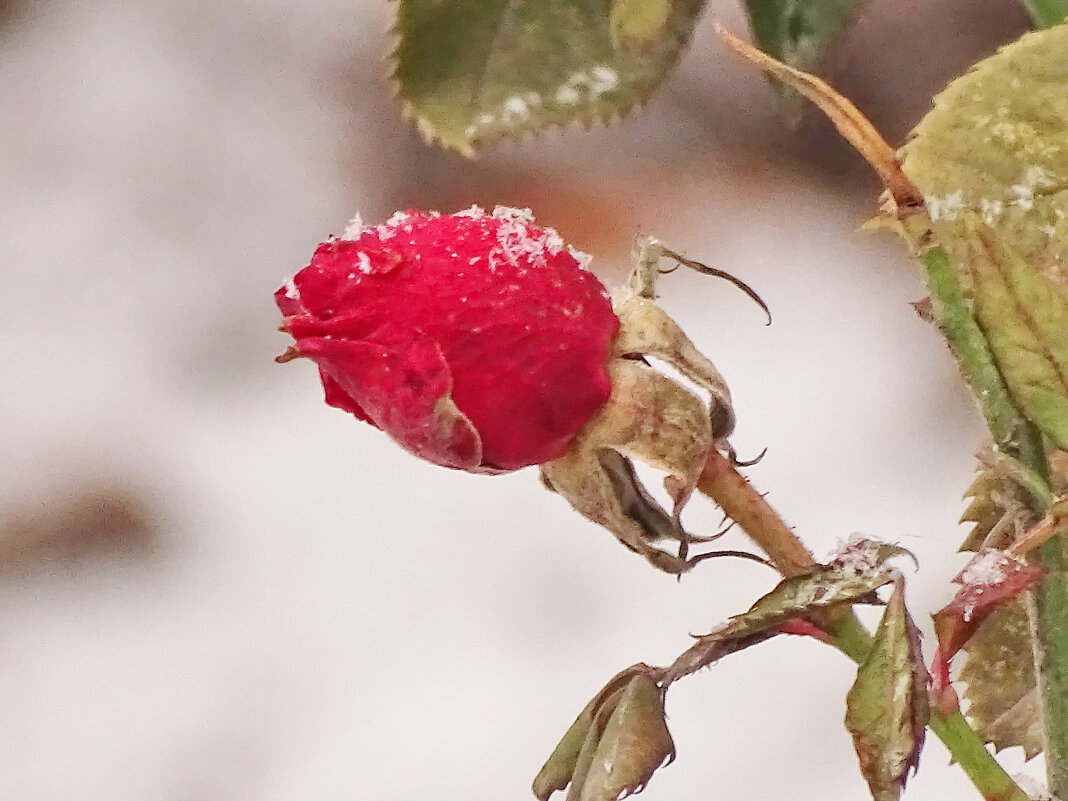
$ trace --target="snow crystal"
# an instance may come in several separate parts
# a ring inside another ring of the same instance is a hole
[[[602,65],[594,66],[590,71],[590,91],[596,96],[603,94],[616,88],[619,84],[619,76],[617,72],[610,67]]]
[[[288,299],[295,300],[299,299],[299,291],[295,284],[294,276],[290,276],[285,283],[285,295]]]
[[[988,225],[992,225],[1002,213],[1004,208],[1003,202],[999,200],[991,200],[984,198],[980,200],[979,207],[980,213],[984,222]]]
[[[1054,185],[1048,174],[1041,166],[1033,165],[1026,169],[1019,183],[1012,185],[1009,190],[1015,197],[1009,202],[1026,211],[1032,209],[1034,204],[1035,190]]]
[[[529,108],[527,102],[521,97],[517,95],[512,95],[505,100],[503,106],[504,113],[507,118],[513,119],[526,120],[529,116]]]
[[[463,210],[455,213],[453,216],[462,217],[469,217],[475,219],[480,219],[487,215],[483,209],[477,205],[472,205],[469,209]]]
[[[571,256],[576,259],[581,269],[588,270],[593,259],[592,255],[579,250],[568,244],[567,249]]]
[[[1034,188],[1023,184],[1015,184],[1010,187],[1010,191],[1014,196],[1010,203],[1017,206],[1025,211],[1032,210],[1034,203]]]
[[[546,228],[544,240],[545,247],[549,254],[555,256],[563,249],[565,243],[556,230],[551,228]]]
[[[500,220],[528,225],[534,222],[534,216],[530,208],[521,209],[497,205],[492,212],[493,217]]]
[[[831,560],[839,565],[845,573],[859,576],[869,573],[879,565],[879,551],[880,543],[866,538],[861,534],[852,534],[846,543],[841,543],[832,555]]]
[[[581,95],[575,87],[569,84],[564,84],[558,88],[555,94],[555,99],[558,104],[564,106],[573,106],[578,104],[581,99]]]
[[[994,585],[1004,580],[1007,575],[1006,569],[1011,563],[1011,558],[1001,551],[993,549],[989,549],[979,552],[966,567],[960,576],[960,583],[967,586],[980,587]]]
[[[357,212],[348,222],[340,238],[343,240],[355,240],[360,237],[364,230],[364,225],[360,215]]]
[[[372,271],[372,266],[367,253],[360,251],[357,256],[358,266],[359,271],[365,274],[370,274]]]
[[[925,200],[931,220],[936,221],[943,219],[952,221],[958,218],[964,209],[963,194],[962,190],[957,190],[945,197],[929,196]]]
[[[403,211],[397,211],[387,220],[385,224],[387,227],[394,228],[399,227],[410,219],[411,215]]]

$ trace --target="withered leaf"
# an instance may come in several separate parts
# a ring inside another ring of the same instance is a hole
[[[997,750],[1015,746],[1022,747],[1028,760],[1042,751],[1043,736],[1039,708],[1028,614],[1023,598],[1018,598],[998,608],[987,618],[964,647],[966,659],[960,675],[961,682],[965,684],[964,697],[968,702],[966,716],[985,741],[994,745]]]
[[[928,691],[929,677],[923,662],[918,633],[905,605],[903,582],[897,581],[876,634],[871,652],[858,670],[857,679],[847,695],[846,725],[852,736],[862,772],[876,801],[897,801],[910,771],[916,767],[923,744],[929,712]]]

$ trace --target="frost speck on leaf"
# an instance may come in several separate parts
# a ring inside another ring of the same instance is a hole
[[[944,196],[931,195],[926,197],[925,201],[929,215],[933,221],[958,219],[964,208],[963,191],[957,190]]]
[[[868,538],[858,533],[852,535],[832,553],[828,564],[836,567],[847,575],[859,576],[868,574],[884,562],[888,556],[887,548],[892,549],[896,547]]]

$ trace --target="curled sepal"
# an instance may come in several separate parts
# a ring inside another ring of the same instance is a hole
[[[572,442],[566,455],[541,466],[544,483],[567,499],[580,514],[610,530],[623,544],[666,572],[682,573],[692,566],[683,553],[677,556],[653,545],[668,538],[686,544],[690,539],[678,521],[678,515],[696,483],[714,439],[707,408],[696,395],[643,362],[629,359],[614,359],[607,366],[613,389],[609,401]],[[630,460],[634,458],[667,474],[667,487],[676,504],[672,514],[665,511],[638,481]]]
[[[674,758],[674,745],[666,726],[661,690],[656,679],[656,671],[643,663],[620,672],[609,681],[586,706],[561,740],[535,779],[533,785],[534,796],[545,801],[555,792],[570,785],[567,801],[611,801],[641,791],[657,768]]]
[[[910,771],[915,769],[924,742],[925,730],[929,715],[928,687],[929,677],[923,662],[918,631],[905,605],[903,582],[897,578],[868,656],[858,670],[857,677],[847,696],[846,726],[853,738],[861,769],[875,801],[898,801]]]
[[[872,600],[874,591],[892,582],[899,576],[897,569],[886,563],[889,558],[909,553],[895,546],[870,540],[857,540],[844,547],[836,558],[809,573],[784,579],[770,592],[756,601],[748,611],[732,618],[708,634],[697,637],[697,642],[677,659],[667,671],[665,683],[669,683],[709,665],[726,655],[743,649],[781,633],[794,633],[801,628],[792,621],[806,620],[814,613],[838,605]]]
[[[993,744],[996,750],[1017,746],[1022,748],[1026,758],[1030,759],[1042,751],[1044,737],[1038,697],[1030,623],[1024,599],[1017,598],[996,608],[964,646],[965,660],[959,679],[965,686],[963,696],[968,702],[966,717],[986,743]]]
[[[935,659],[937,675],[945,675],[948,671],[948,661],[961,649],[987,617],[998,607],[1039,582],[1045,571],[1039,566],[1027,563],[1004,551],[993,549],[985,549],[978,552],[954,580],[960,587],[951,602],[932,616],[938,641],[938,652]]]

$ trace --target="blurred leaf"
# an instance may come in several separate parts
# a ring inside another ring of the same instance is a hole
[[[1036,27],[1046,28],[1063,23],[1068,15],[1068,0],[1020,0],[1030,15]]]
[[[400,38],[393,55],[393,73],[405,114],[413,120],[425,138],[468,155],[488,143],[557,125],[619,117],[644,100],[669,71],[686,45],[706,0],[615,0],[610,7],[602,0],[487,0],[475,4],[464,0],[399,0],[395,32]]]
[[[976,320],[986,338],[998,368],[1018,409],[1060,447],[1068,447],[1068,273],[1068,149],[1063,146],[1068,130],[1068,108],[1064,88],[1068,80],[1068,27],[1061,26],[1022,37],[954,82],[935,99],[935,108],[924,118],[903,150],[905,172],[923,192],[935,237],[948,253]]]
[[[822,64],[829,49],[861,4],[861,0],[746,0],[745,7],[755,45],[764,52],[789,65],[810,72],[815,71]],[[775,82],[783,99],[792,110],[801,101],[796,92],[780,83]]]
[[[983,549],[976,554],[965,568],[953,581],[961,586],[950,603],[932,616],[939,644],[938,659],[946,663],[959,651],[988,616],[998,607],[1039,582],[1045,573],[1042,567],[1028,564],[1003,551],[992,549]]]
[[[915,769],[923,744],[929,712],[927,687],[928,675],[923,663],[918,632],[905,606],[902,582],[898,581],[888,603],[868,657],[858,670],[857,678],[847,697],[846,725],[852,735],[862,772],[876,801],[897,801],[910,771]]]
[[[993,744],[997,750],[1015,746],[1022,747],[1028,760],[1043,750],[1043,738],[1028,614],[1023,599],[1017,599],[996,609],[983,623],[964,647],[966,659],[959,678],[965,685],[964,698],[969,702],[967,717],[984,741]]]
[[[785,579],[770,592],[756,601],[746,613],[735,616],[714,631],[697,638],[697,643],[681,655],[667,671],[666,684],[704,668],[727,655],[751,646],[783,632],[782,626],[798,618],[805,619],[811,614],[840,604],[877,601],[873,595],[875,590],[893,581],[899,575],[896,569],[886,564],[887,559],[909,553],[899,547],[868,540],[858,540],[847,545],[835,559],[810,573]],[[791,624],[786,629],[786,633],[795,633],[797,627]]]
[[[610,29],[613,43],[618,49],[629,48],[640,49],[654,43],[664,32],[672,11],[672,0],[611,0],[609,13]]]

